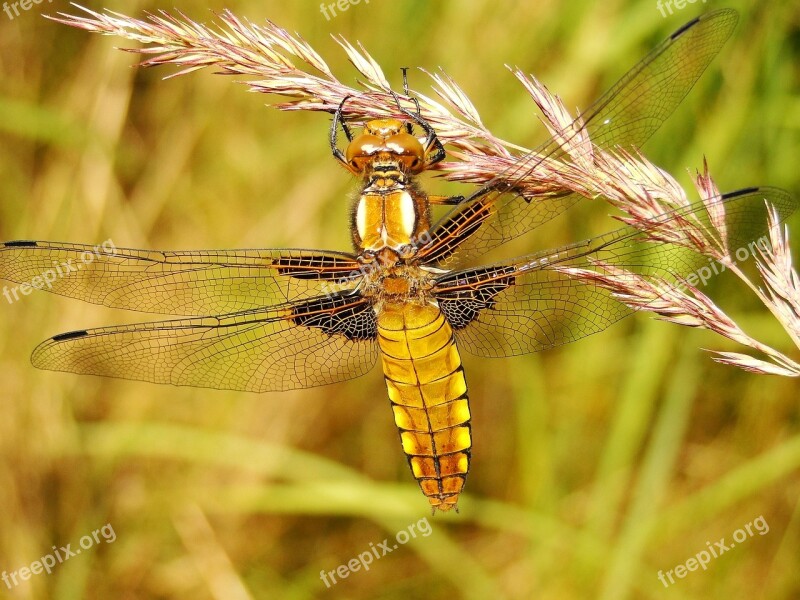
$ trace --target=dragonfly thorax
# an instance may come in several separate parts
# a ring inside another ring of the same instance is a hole
[[[352,217],[352,227],[354,243],[359,250],[377,252],[384,248],[398,250],[412,247],[420,234],[430,226],[427,198],[414,184],[412,177],[424,168],[424,149],[419,140],[405,130],[402,122],[395,119],[382,119],[368,122],[363,133],[352,141],[348,147],[345,155],[352,171],[363,177],[364,185],[356,201]]]
[[[374,303],[387,302],[414,302],[422,304],[430,303],[431,297],[430,293],[435,283],[433,274],[429,271],[415,265],[410,265],[403,262],[398,262],[390,267],[382,266],[381,268],[365,269],[365,276],[362,294],[373,299]]]

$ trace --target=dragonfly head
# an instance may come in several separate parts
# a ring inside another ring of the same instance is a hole
[[[366,123],[363,133],[354,138],[349,144],[344,155],[349,170],[358,175],[368,175],[372,172],[400,171],[404,173],[417,174],[426,168],[426,153],[422,142],[407,131],[405,123],[397,119],[388,118],[372,120]]]

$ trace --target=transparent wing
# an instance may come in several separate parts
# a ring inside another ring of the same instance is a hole
[[[375,314],[370,303],[355,294],[315,298],[270,309],[247,311],[225,316],[163,321],[77,331],[58,335],[40,344],[33,352],[32,362],[37,368],[170,384],[256,392],[279,391],[317,386],[338,382],[363,375],[372,368],[377,358]]]
[[[585,111],[574,123],[573,130],[578,134],[587,132],[594,145],[604,149],[641,147],[674,111],[699,78],[730,36],[738,19],[736,11],[728,8],[707,13],[686,24],[653,50]],[[431,242],[420,250],[420,259],[447,267],[462,265],[496,247],[545,223],[575,204],[581,197],[574,193],[544,196],[524,195],[515,185],[525,178],[545,158],[558,158],[564,154],[560,144],[552,139],[528,156],[515,161],[515,165],[469,197],[440,221],[433,229]]]
[[[231,313],[319,295],[329,286],[359,269],[354,256],[345,253],[311,250],[221,250],[164,252],[50,242],[17,241],[0,244],[0,278],[66,296],[109,307],[164,314],[195,316]],[[16,295],[23,293],[17,286]]]
[[[658,277],[670,281],[693,274],[709,278],[725,270],[722,266],[684,246],[646,240],[642,230],[626,227],[606,235],[562,248],[493,265],[451,272],[438,279],[435,295],[443,312],[455,330],[459,346],[476,355],[487,357],[508,356],[533,352],[568,343],[601,331],[634,311],[613,298],[609,291],[585,279],[576,278],[554,269],[558,267],[587,267],[604,272],[595,265],[596,261],[647,277]],[[798,201],[785,191],[774,188],[752,188],[721,196],[716,202],[724,207],[728,242],[732,257],[753,256],[757,251],[754,244],[762,243],[768,228],[765,200],[776,208],[781,219],[785,219],[798,208]],[[679,216],[693,215],[705,223],[709,222],[705,204],[700,203],[653,220],[653,228],[668,226]]]

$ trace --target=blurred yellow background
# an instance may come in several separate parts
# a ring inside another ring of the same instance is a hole
[[[459,513],[432,516],[405,463],[379,369],[348,383],[304,391],[260,395],[164,386],[38,371],[27,360],[34,345],[56,332],[150,319],[40,293],[3,306],[0,318],[0,570],[15,571],[109,523],[117,536],[11,589],[0,581],[0,597],[28,599],[448,598],[800,598],[800,395],[797,381],[753,375],[713,363],[700,347],[739,350],[712,335],[657,322],[642,314],[576,344],[535,355],[503,360],[465,359],[473,409],[473,464]],[[233,79],[201,72],[162,82],[171,69],[135,69],[136,56],[113,49],[130,43],[47,22],[40,13],[78,10],[58,0],[33,6],[13,19],[0,12],[0,238],[53,240],[156,249],[295,247],[348,249],[347,211],[354,184],[328,155],[328,114],[278,112]],[[316,2],[277,3],[234,0],[205,4],[174,0],[95,3],[140,18],[145,10],[178,9],[203,22],[224,7],[257,23],[269,19],[309,40],[343,82],[354,86],[356,74],[330,33],[361,41],[400,90],[400,67],[443,68],[464,88],[496,135],[529,147],[546,138],[533,104],[503,64],[516,65],[540,78],[570,106],[585,107],[671,31],[718,2],[696,2],[663,18],[654,1],[555,2],[363,0],[327,19]],[[789,1],[728,2],[742,14],[734,35],[683,105],[645,147],[645,154],[689,186],[686,170],[701,167],[704,155],[722,191],[766,183],[798,193],[800,10]],[[709,293],[753,335],[788,351],[790,346],[767,312],[729,281],[719,281]],[[657,577],[761,516],[770,527],[666,588]],[[320,577],[426,517],[432,530],[328,588]],[[588,221],[614,226],[603,203],[587,203],[566,220],[568,230],[581,230]],[[465,193],[470,188],[431,179],[432,193]],[[411,87],[429,93],[427,76],[412,69]],[[542,236],[536,244],[545,247],[570,241]]]

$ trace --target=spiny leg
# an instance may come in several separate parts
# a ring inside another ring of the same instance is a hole
[[[352,96],[347,95],[341,102],[334,114],[330,132],[330,145],[333,156],[347,167],[347,162],[346,158],[342,152],[338,147],[337,137],[338,133],[338,126],[341,126],[346,137],[349,143],[353,140],[353,136],[342,115],[344,105]]]

